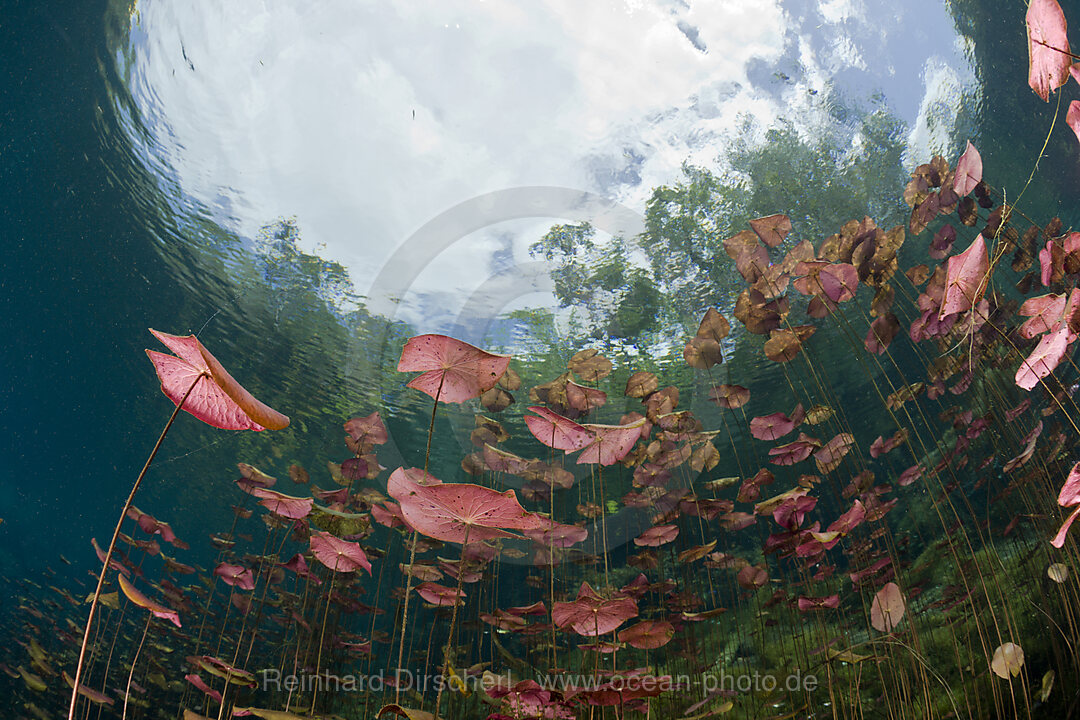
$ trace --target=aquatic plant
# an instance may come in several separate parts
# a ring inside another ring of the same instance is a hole
[[[222,429],[250,430],[281,429],[289,424],[288,418],[257,400],[235,380],[195,336],[174,336],[150,329],[151,333],[173,352],[173,356],[150,350],[146,351],[160,379],[162,391],[176,406],[153,447],[124,504],[109,544],[102,557],[102,566],[92,598],[72,683],[73,687],[68,715],[69,720],[74,720],[75,706],[79,692],[86,649],[102,588],[123,522],[132,506],[133,500],[146,473],[180,410],[184,410],[206,423]]]
[[[616,344],[551,349],[547,357],[498,355],[441,334],[404,340],[398,370],[418,374],[385,393],[387,405],[344,420],[344,459],[310,471],[274,454],[237,463],[233,523],[198,539],[217,551],[207,570],[198,567],[181,542],[167,523],[128,504],[108,550],[90,608],[105,607],[93,642],[106,676],[93,687],[79,675],[92,623],[86,625],[71,697],[85,697],[86,717],[123,693],[125,710],[148,715],[172,699],[185,719],[251,715],[276,720],[318,716],[436,718],[684,717],[1062,717],[1079,676],[1078,549],[1069,527],[1080,514],[1080,465],[1075,462],[1078,370],[1070,351],[1080,330],[1080,236],[1055,219],[1043,224],[983,178],[982,157],[970,141],[953,165],[941,156],[915,168],[902,194],[911,214],[888,229],[868,216],[855,217],[820,239],[780,212],[753,219],[717,246],[735,278],[728,300],[697,309],[684,334],[667,338],[667,357],[631,356]],[[161,336],[178,357],[152,355],[168,397],[200,418],[250,430],[268,426],[192,339]],[[29,596],[51,598],[56,607],[28,600],[19,611],[56,631],[25,639],[25,658],[0,668],[21,686],[19,700],[42,702],[73,641],[62,620],[81,600],[66,589],[24,586]],[[1028,8],[1033,90],[1043,95],[1061,87],[1066,41],[1052,0]],[[413,389],[432,401],[422,468],[378,461],[391,434],[418,450],[423,427],[411,417]],[[447,461],[432,450],[440,411],[471,448]],[[133,649],[125,688],[110,688],[108,674],[129,643]],[[393,681],[350,689],[334,685],[356,674],[390,673]],[[270,469],[283,460],[294,488],[278,488]],[[440,682],[425,686],[408,682],[434,665]],[[124,596],[101,592],[110,567]]]

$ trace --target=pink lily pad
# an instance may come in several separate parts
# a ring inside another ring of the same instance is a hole
[[[641,435],[641,429],[647,420],[643,417],[626,425],[615,426],[591,424],[582,426],[593,435],[593,439],[577,459],[577,464],[596,463],[606,466],[614,464],[627,455]]]
[[[453,606],[454,604],[463,605],[465,596],[464,590],[459,593],[456,589],[437,584],[433,582],[425,582],[415,587],[416,592],[427,602],[439,606]]]
[[[354,441],[375,445],[385,444],[389,438],[388,432],[377,410],[366,417],[355,417],[344,423],[344,429]]]
[[[510,360],[509,356],[490,353],[464,342],[444,335],[428,334],[411,338],[405,344],[397,368],[401,372],[422,371],[422,374],[410,381],[407,386],[421,391],[438,401],[460,403],[480,395],[493,387],[506,371]]]
[[[225,583],[243,590],[254,590],[254,577],[251,570],[242,566],[225,563],[221,563],[214,569],[214,574],[220,576]]]
[[[814,610],[831,609],[836,609],[839,605],[839,596],[835,594],[825,597],[812,597],[800,596],[797,601],[797,605],[800,612],[806,612]]]
[[[903,487],[911,484],[922,477],[923,471],[922,467],[919,465],[914,465],[901,473],[897,480],[897,484]]]
[[[1080,140],[1080,101],[1072,100],[1069,105],[1066,116],[1066,123],[1073,131],[1079,142]]]
[[[562,524],[543,518],[541,519],[549,526],[538,530],[526,530],[524,535],[545,546],[568,547],[586,540],[589,532],[586,528],[575,525]]]
[[[759,218],[748,221],[751,228],[761,241],[770,247],[778,247],[792,230],[791,219],[787,215],[777,214],[768,216]]]
[[[297,553],[288,561],[280,566],[290,570],[300,576],[312,581],[317,585],[322,584],[322,580],[311,571],[303,555]]]
[[[540,442],[549,447],[570,452],[584,448],[595,440],[594,435],[583,426],[548,409],[541,406],[531,406],[527,409],[540,417],[526,415],[524,419],[529,430]]]
[[[1068,325],[1064,324],[1057,331],[1045,334],[1031,354],[1023,361],[1017,371],[1015,378],[1016,385],[1026,390],[1030,390],[1038,384],[1039,380],[1049,375],[1057,366],[1065,356],[1069,342],[1068,338],[1069,332]]]
[[[1019,309],[1018,314],[1028,318],[1018,329],[1019,334],[1026,339],[1031,339],[1039,335],[1053,330],[1058,327],[1066,307],[1067,298],[1065,294],[1048,294],[1026,299]]]
[[[827,532],[839,532],[843,534],[849,533],[864,521],[866,514],[865,508],[860,500],[856,499],[853,504],[853,507],[839,517],[826,528]]]
[[[954,175],[953,184],[954,192],[960,197],[967,196],[982,179],[983,166],[981,157],[977,149],[968,141],[964,153],[957,163]]]
[[[634,544],[639,546],[658,547],[673,541],[679,535],[679,528],[674,525],[661,525],[649,528],[634,540]]]
[[[609,598],[603,598],[596,593],[586,581],[582,583],[576,601],[555,603],[552,610],[552,620],[557,627],[562,628],[569,626],[578,634],[588,637],[603,635],[616,629],[624,622],[638,615],[637,603],[631,598],[619,595]]]
[[[373,505],[370,510],[372,518],[378,523],[389,528],[404,526],[405,522],[400,507],[395,503],[388,501],[383,502],[385,503]]]
[[[1071,470],[1059,493],[1058,504],[1063,507],[1067,507],[1080,505],[1080,463],[1076,463]],[[1065,521],[1050,544],[1059,549],[1064,545],[1065,538],[1071,526],[1080,513],[1079,506]]]
[[[848,454],[855,441],[853,436],[848,433],[839,433],[814,453],[814,457],[820,471],[826,472],[837,467],[842,458]]]
[[[944,296],[939,313],[939,321],[949,316],[970,310],[981,298],[986,286],[986,277],[989,267],[989,262],[983,237],[980,233],[964,253],[949,258],[946,273],[946,284]]]
[[[405,520],[421,534],[447,542],[464,543],[467,535],[469,540],[477,542],[500,537],[515,537],[506,530],[536,530],[545,527],[542,518],[525,510],[518,502],[513,489],[503,493],[477,485],[462,483],[445,484],[437,481],[424,485],[415,482],[403,468],[397,468],[388,480],[388,491],[399,503]],[[429,482],[436,479],[429,476]]]
[[[1080,504],[1080,463],[1076,463],[1072,468],[1063,485],[1059,493],[1058,504],[1063,507],[1068,507]]]
[[[788,434],[795,428],[797,423],[782,412],[775,412],[768,415],[752,418],[750,422],[750,429],[752,436],[760,440],[770,441],[776,440]]]
[[[310,538],[310,548],[315,558],[328,568],[336,572],[353,572],[362,568],[371,574],[372,566],[362,548],[358,543],[345,541],[328,532],[313,532]]]
[[[637,649],[656,649],[665,645],[673,638],[675,631],[674,627],[670,622],[646,620],[635,624],[619,632],[618,637],[619,641],[626,643]]]
[[[145,533],[152,535],[156,534],[160,535],[163,540],[171,544],[175,544],[178,541],[171,527],[168,523],[157,520],[150,515],[141,511],[134,506],[128,508],[126,515],[128,518],[133,519]]]
[[[262,488],[253,488],[250,494],[260,499],[258,503],[273,513],[289,519],[301,519],[310,514],[313,504],[313,498],[301,498],[287,495],[275,491]]]
[[[1063,547],[1068,532],[1072,525],[1080,514],[1080,507],[1077,507],[1066,519],[1055,536],[1051,541],[1052,546],[1059,549]]]
[[[715,402],[721,407],[731,409],[736,409],[746,404],[750,398],[750,390],[742,386],[722,384],[711,388],[709,392],[709,399]]]
[[[110,697],[80,682],[77,691],[79,695],[81,695],[97,705],[110,706],[114,705],[114,700]],[[75,683],[73,678],[64,670],[62,676],[66,684],[70,687],[74,687]],[[25,672],[20,666],[20,672]],[[26,676],[24,674],[24,681]]]
[[[880,589],[875,595],[871,607],[870,615],[872,627],[881,632],[891,632],[900,622],[904,616],[906,607],[902,592],[896,583],[889,582]]]
[[[800,432],[799,440],[770,449],[768,453],[771,463],[783,466],[792,465],[805,460],[822,444],[818,441]]]
[[[211,688],[204,682],[198,674],[189,674],[184,676],[186,680],[199,690],[208,696],[217,703],[222,703],[222,697],[220,692]]]
[[[1025,17],[1028,37],[1029,63],[1029,85],[1042,100],[1048,101],[1050,91],[1058,88],[1067,82],[1072,61],[1068,54],[1069,50],[1066,21],[1064,14],[1057,0],[1031,0]]]
[[[289,425],[288,417],[263,404],[237,383],[195,336],[175,336],[150,329],[151,333],[177,355],[173,356],[150,350],[145,351],[155,367],[163,391],[175,404],[179,403],[194,382],[195,386],[184,403],[183,409],[204,422],[222,429],[244,430],[281,429]]]

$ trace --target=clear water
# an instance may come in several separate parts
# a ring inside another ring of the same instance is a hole
[[[236,462],[248,462],[282,479],[277,489],[300,496],[309,490],[286,479],[291,463],[308,468],[314,484],[334,488],[326,463],[348,459],[341,423],[378,409],[391,434],[378,459],[387,468],[423,465],[431,404],[395,370],[404,339],[419,332],[442,332],[519,358],[515,366],[533,382],[552,379],[585,343],[602,349],[618,366],[597,422],[614,423],[641,403],[621,396],[621,383],[636,368],[658,371],[709,429],[724,430],[719,468],[686,482],[753,473],[746,417],[791,408],[805,378],[766,360],[732,315],[735,277],[719,243],[759,214],[788,213],[798,235],[817,243],[848,219],[871,215],[885,228],[908,221],[901,195],[910,170],[937,152],[953,163],[970,138],[981,150],[987,179],[1013,201],[1041,150],[1054,110],[1029,91],[1022,13],[988,2],[923,3],[897,8],[894,3],[776,3],[768,8],[628,4],[590,11],[559,5],[358,8],[343,2],[301,12],[282,4],[220,9],[149,3],[12,3],[4,18],[3,270],[0,283],[5,335],[0,422],[4,476],[0,482],[1,662],[25,667],[30,636],[47,646],[55,670],[74,668],[67,618],[82,627],[86,606],[74,608],[48,587],[86,595],[99,568],[88,539],[107,540],[118,509],[170,411],[142,349],[159,349],[146,328],[198,336],[249,390],[293,419],[288,431],[225,433],[180,416],[135,503],[169,524],[192,546],[176,558],[209,570],[220,558],[208,537],[234,526]],[[875,391],[886,372],[867,367],[840,327],[831,327],[811,346],[816,365],[829,370],[830,390],[814,399],[840,409],[860,448],[896,428]],[[639,241],[654,188],[689,183],[683,163],[713,172],[723,199],[695,221],[712,256],[687,260],[677,246]],[[555,224],[586,221],[596,228],[592,269],[614,256],[614,236],[629,240],[621,277],[579,282],[589,301],[560,308],[559,261],[528,251]],[[550,597],[528,577],[551,579],[519,559],[507,558],[462,619],[465,637],[482,637],[464,665],[487,661],[495,672],[509,663],[476,613]],[[1059,121],[1020,207],[1031,218],[1072,222],[1077,178],[1076,140]],[[389,569],[365,600],[387,614],[344,625],[366,637],[375,629],[393,636],[405,545],[398,535],[380,527],[368,544],[389,553],[375,562]],[[733,323],[727,362],[708,375],[684,367],[681,349],[707,306],[718,306]],[[443,481],[478,481],[459,470],[474,424],[471,410],[448,407],[437,419],[430,468]],[[183,659],[162,652],[143,660],[163,669],[172,687],[151,687],[143,716],[218,710],[185,692]],[[15,717],[66,712],[67,688],[57,673],[42,693],[2,674]],[[626,564],[648,519],[617,506],[611,518],[608,559],[621,584],[638,573]],[[735,640],[698,649],[744,670],[766,662],[748,632],[720,625]],[[754,390],[748,416],[723,415],[706,397],[715,382],[737,382]],[[524,430],[525,388],[505,415],[512,451],[544,457]],[[443,655],[420,647],[445,618],[415,607],[417,662],[433,673]],[[914,562],[943,535],[910,518],[895,521]],[[664,313],[651,324],[649,306],[629,292],[628,267],[649,275]],[[582,579],[601,577],[596,566],[556,565],[559,597],[573,598]],[[907,346],[896,346],[891,379],[920,377],[929,359]],[[579,471],[579,489],[557,500],[563,519],[596,491],[596,476]],[[827,716],[842,700],[777,705],[775,716]],[[993,505],[970,467],[957,477],[978,515]],[[727,577],[712,597],[735,611],[758,610]],[[374,707],[339,696],[318,709],[354,717],[374,716]],[[638,660],[672,671],[697,668],[670,648]],[[378,642],[364,669],[393,667],[397,646]],[[253,537],[239,553],[260,554],[265,531],[256,518],[236,531]],[[990,717],[1002,705],[990,699],[962,707],[964,717]],[[818,509],[831,517],[848,507],[838,484]],[[715,532],[688,525],[677,549],[709,541]],[[809,630],[792,641],[791,655],[805,654],[824,640]],[[685,566],[667,566],[688,590],[708,582]],[[880,481],[914,461],[910,454],[875,466]],[[752,552],[759,540],[725,536],[726,552]],[[744,711],[766,716],[769,695],[753,694]],[[1016,712],[1060,718],[1069,704],[1062,704]],[[1031,697],[1048,666],[1029,661]],[[483,482],[522,491],[523,481],[503,475]],[[604,499],[631,489],[624,470]],[[1013,561],[1040,541],[1030,545],[996,549]],[[902,268],[926,259],[911,241]],[[275,664],[269,645],[248,669]],[[280,696],[251,694],[244,703],[280,703]],[[838,626],[866,625],[845,615],[826,621]],[[135,643],[142,628],[125,626],[120,637]],[[547,651],[531,648],[526,661],[537,667]],[[386,471],[366,486],[385,491]],[[932,583],[922,590],[934,599],[946,591]],[[1004,403],[985,388],[979,402]],[[1072,435],[1061,452],[1075,460]],[[1078,93],[1064,87],[1062,109]]]

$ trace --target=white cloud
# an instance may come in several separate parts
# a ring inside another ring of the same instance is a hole
[[[970,72],[966,73],[944,62],[942,58],[935,56],[926,60],[923,78],[925,93],[920,104],[917,118],[910,131],[905,162],[909,170],[921,163],[926,162],[935,154],[943,155],[951,164],[957,159],[949,156],[956,146],[955,131],[959,113],[975,95],[975,78]]]
[[[363,295],[395,249],[426,222],[465,200],[513,186],[553,185],[610,194],[640,212],[652,186],[675,180],[684,159],[711,166],[742,115],[756,116],[764,127],[777,117],[807,113],[807,89],[820,87],[841,69],[862,66],[875,50],[864,33],[871,24],[853,22],[869,12],[896,12],[883,0],[867,11],[866,0],[829,0],[815,13],[793,15],[776,0],[731,0],[679,3],[650,0],[601,3],[555,0],[518,3],[459,0],[365,4],[336,0],[304,5],[280,0],[245,3],[186,3],[139,0],[128,71],[133,95],[184,192],[221,212],[217,221],[246,237],[280,216],[296,216],[306,250],[345,264]],[[506,228],[473,232],[437,257],[415,283],[413,300],[438,297],[438,309],[447,312],[488,278],[492,252],[509,250],[516,262],[528,261],[526,248],[555,219],[517,223],[508,238]],[[793,41],[798,75],[787,84],[750,78],[748,68],[783,63]],[[410,300],[400,305],[399,316],[414,320],[431,308]],[[380,312],[392,307],[384,298],[372,297],[369,306]],[[837,27],[814,28],[823,18]],[[807,118],[808,129],[825,121]]]

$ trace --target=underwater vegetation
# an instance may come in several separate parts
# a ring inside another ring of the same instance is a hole
[[[163,392],[175,406],[124,506],[108,546],[89,541],[102,565],[92,584],[72,576],[59,588],[21,581],[15,642],[0,649],[0,668],[10,680],[9,715],[31,718],[239,717],[571,719],[576,718],[1063,718],[1080,709],[1080,546],[1072,526],[1080,513],[1079,372],[1071,353],[1080,331],[1080,235],[1057,218],[1035,220],[984,177],[979,151],[970,143],[953,164],[939,155],[914,169],[902,196],[911,212],[906,224],[883,229],[870,217],[852,219],[818,242],[799,237],[784,213],[758,218],[722,244],[740,279],[729,305],[704,310],[691,337],[677,339],[678,370],[614,362],[596,347],[569,348],[557,374],[532,358],[493,353],[443,334],[419,334],[402,343],[398,365],[405,388],[431,401],[428,429],[395,439],[424,449],[422,465],[385,467],[379,462],[396,423],[379,407],[343,419],[344,444],[318,471],[269,457],[241,457],[219,500],[233,509],[233,523],[197,540],[217,554],[206,568],[167,522],[133,504],[141,482],[181,410],[219,429],[260,431],[284,429],[290,419],[258,401],[230,376],[198,338],[151,331],[174,355],[147,350]],[[1031,88],[1045,100],[1075,75],[1061,10],[1055,0],[1032,0],[1028,12]],[[452,416],[470,426],[454,463],[435,461],[437,419]],[[1065,120],[1080,137],[1080,102],[1072,102]]]

